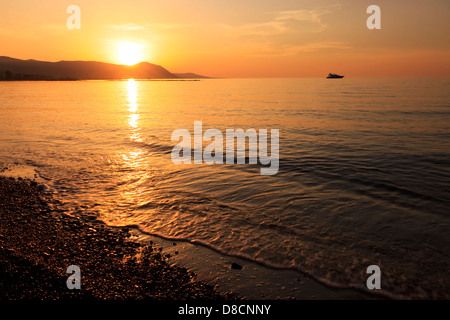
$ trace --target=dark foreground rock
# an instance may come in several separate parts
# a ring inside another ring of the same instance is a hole
[[[144,245],[129,240],[130,234],[128,228],[118,229],[99,224],[90,223],[51,209],[39,195],[38,186],[30,181],[0,178],[0,300],[48,300],[52,301],[85,300],[91,301],[104,300],[180,300],[203,299],[233,299],[233,295],[216,292],[212,286],[195,280],[195,276],[182,267],[170,265],[164,255],[150,244]],[[66,270],[69,265],[78,265],[81,271],[81,290],[68,290],[66,283],[68,276]]]

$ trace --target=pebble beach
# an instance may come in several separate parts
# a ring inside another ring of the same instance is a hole
[[[234,299],[233,294],[217,292],[212,286],[196,280],[195,275],[185,268],[170,264],[170,255],[164,254],[164,248],[158,247],[151,243],[143,245],[130,240],[131,236],[129,228],[111,228],[96,220],[86,221],[66,214],[53,208],[41,197],[38,184],[31,180],[7,178],[0,178],[0,268],[0,300],[42,300],[57,301],[84,300],[93,301],[116,300],[161,300]],[[81,271],[81,290],[69,290],[66,283],[69,276],[66,272],[70,265],[79,266]]]

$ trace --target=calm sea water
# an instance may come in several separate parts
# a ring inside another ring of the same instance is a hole
[[[40,176],[63,208],[76,215],[95,215],[111,225],[137,225],[144,231],[170,238],[205,244],[222,252],[255,260],[271,266],[297,269],[333,286],[365,288],[367,266],[374,264],[382,269],[382,293],[392,297],[425,298],[450,297],[449,219],[450,187],[450,79],[394,79],[220,79],[196,81],[132,81],[28,82],[0,82],[0,163],[24,168]],[[185,128],[193,134],[193,121],[203,121],[203,130],[216,128],[224,132],[229,128],[280,129],[280,167],[277,176],[261,176],[257,165],[173,165],[170,156],[172,148],[171,135],[174,129]]]

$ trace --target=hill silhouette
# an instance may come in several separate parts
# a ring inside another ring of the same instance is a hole
[[[178,78],[185,79],[211,79],[211,77],[204,76],[193,73],[174,73]]]
[[[1,56],[0,59],[0,80],[95,80],[126,79],[130,78],[139,79],[177,79],[184,78],[170,72],[161,66],[146,62],[142,62],[132,66],[122,65],[93,61],[67,61],[51,62],[32,60],[24,60]],[[189,74],[193,76],[202,77],[194,74]]]

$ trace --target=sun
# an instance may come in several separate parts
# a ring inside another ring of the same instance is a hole
[[[116,50],[118,60],[120,64],[129,65],[133,65],[143,61],[143,47],[141,44],[133,42],[118,42]]]

